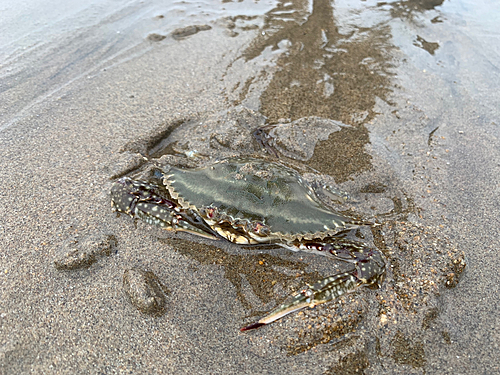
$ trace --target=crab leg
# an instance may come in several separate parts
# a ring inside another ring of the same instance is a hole
[[[173,202],[155,193],[155,186],[139,181],[135,181],[126,177],[120,179],[114,183],[111,191],[112,205],[116,211],[124,213],[132,217],[136,217],[151,225],[155,225],[168,230],[189,232],[206,238],[215,239],[218,238],[211,228],[198,216],[194,213],[189,213],[182,210]]]
[[[287,303],[280,305],[266,316],[254,323],[240,329],[240,331],[245,331],[258,328],[264,325],[269,324],[291,313],[307,307],[313,308],[317,305],[330,301],[354,289],[360,285],[360,281],[356,277],[349,273],[344,273],[322,279],[313,285],[303,289]]]
[[[346,293],[353,291],[363,285],[375,285],[379,286],[385,273],[385,263],[380,253],[372,249],[366,248],[360,251],[353,252],[353,257],[355,257],[355,268],[349,272],[339,274],[322,279],[314,284],[303,289],[289,301],[279,306],[258,321],[240,329],[241,332],[257,328],[271,323],[291,313],[307,307],[313,308],[318,305],[335,299]],[[331,250],[330,244],[325,244],[325,249]]]

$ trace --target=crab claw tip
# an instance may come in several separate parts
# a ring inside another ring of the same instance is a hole
[[[255,322],[257,323],[253,323],[240,329],[241,332],[247,331],[249,330],[256,329],[262,326],[266,325],[266,323]]]

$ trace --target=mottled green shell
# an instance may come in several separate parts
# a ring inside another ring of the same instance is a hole
[[[336,234],[338,231],[356,226],[352,219],[330,210],[319,200],[313,190],[296,171],[280,164],[252,158],[235,158],[224,160],[206,167],[188,170],[175,168],[169,170],[164,182],[173,198],[177,199],[182,207],[197,211],[206,206],[217,207],[219,212],[225,213],[235,220],[257,220],[268,226],[271,232],[270,237],[290,241],[297,239],[314,239]]]

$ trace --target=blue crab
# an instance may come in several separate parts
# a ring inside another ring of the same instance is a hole
[[[223,239],[245,246],[278,246],[292,250],[314,252],[339,260],[352,263],[353,267],[350,271],[327,277],[301,290],[288,301],[273,310],[260,320],[241,329],[245,331],[268,324],[288,314],[306,307],[312,307],[332,300],[361,286],[380,286],[385,274],[385,263],[380,252],[359,242],[345,239],[340,233],[356,228],[363,223],[330,209],[319,199],[311,186],[305,182],[298,172],[281,164],[253,158],[229,158],[198,169],[184,169],[172,167],[161,171],[164,187],[124,177],[114,183],[111,192],[112,207],[117,211],[169,230],[187,232],[213,239]]]

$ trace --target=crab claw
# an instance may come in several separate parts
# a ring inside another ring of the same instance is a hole
[[[283,304],[272,310],[269,314],[258,321],[240,329],[242,332],[258,328],[271,323],[291,313],[302,309],[306,307],[312,308],[318,305],[335,299],[344,294],[356,288],[363,283],[354,274],[355,271],[350,273],[344,273],[328,277],[317,282],[313,285],[302,290],[296,295],[292,297],[291,301]]]

